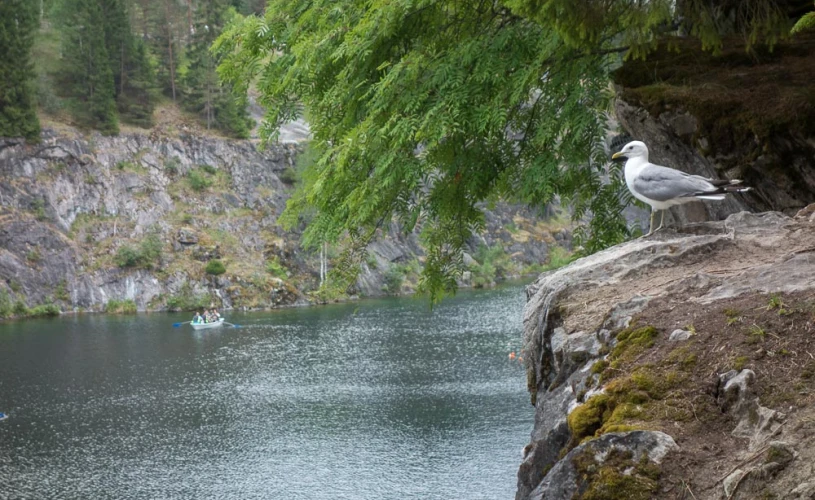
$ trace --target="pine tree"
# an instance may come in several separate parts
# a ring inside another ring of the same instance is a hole
[[[62,36],[62,47],[63,57],[59,71],[56,77],[58,88],[69,101],[72,114],[79,125],[99,130],[104,134],[118,134],[118,129],[113,72],[110,67],[110,57],[107,49],[105,33],[105,23],[102,6],[99,0],[64,0],[59,7],[58,17]]]
[[[208,129],[216,128],[242,138],[248,137],[250,128],[246,110],[246,99],[238,97],[232,90],[232,85],[221,86],[216,71],[218,63],[210,48],[222,30],[228,13],[229,5],[225,0],[213,0],[199,5],[195,15],[195,26],[191,44],[187,53],[189,66],[184,82],[185,95],[182,104],[185,108],[199,115]]]
[[[153,9],[150,13],[151,37],[151,49],[158,59],[156,77],[159,88],[166,95],[176,101],[178,92],[178,69],[181,50],[180,45],[179,26],[187,26],[187,20],[181,21],[184,16],[178,3],[172,0],[155,0],[150,4]]]
[[[0,136],[15,137],[24,137],[30,140],[36,140],[40,133],[40,127],[36,112],[31,84],[34,74],[30,58],[30,53],[39,12],[35,5],[28,0],[3,0],[0,4],[0,54],[4,54],[0,58]]]
[[[153,116],[156,100],[156,77],[155,72],[149,61],[148,49],[143,41],[136,39],[132,39],[129,45],[124,82],[120,82],[121,91],[117,97],[117,106],[121,117],[123,121],[145,128],[153,127]]]
[[[108,49],[109,63],[114,79],[114,88],[118,112],[122,120],[144,127],[152,126],[152,115],[155,103],[154,89],[155,85],[155,76],[148,59],[144,44],[132,34],[130,22],[124,0],[101,0],[104,19],[105,42]]]

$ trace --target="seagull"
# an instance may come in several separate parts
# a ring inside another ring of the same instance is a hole
[[[709,200],[723,200],[727,193],[749,191],[750,187],[742,186],[742,180],[716,180],[653,164],[648,161],[648,148],[641,140],[627,143],[619,152],[612,155],[612,161],[626,160],[624,170],[626,183],[633,196],[652,207],[650,230],[648,236],[661,229],[664,221],[664,211],[672,206],[687,203],[698,199]],[[654,218],[657,210],[662,211],[659,228],[654,229]]]

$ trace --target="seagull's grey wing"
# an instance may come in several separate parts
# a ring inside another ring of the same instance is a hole
[[[642,169],[633,182],[633,189],[642,196],[657,201],[666,201],[678,198],[688,197],[716,190],[714,186],[703,177],[692,175],[676,170],[656,165],[650,164]]]

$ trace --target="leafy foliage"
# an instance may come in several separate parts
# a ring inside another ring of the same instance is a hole
[[[208,176],[204,170],[199,168],[199,169],[190,170],[187,175],[190,186],[193,190],[198,192],[203,191],[210,187],[213,183],[212,179]]]
[[[285,266],[281,263],[278,256],[274,256],[266,262],[266,271],[273,276],[277,278],[283,279],[287,279],[289,277],[289,273]]]
[[[8,292],[4,289],[0,289],[0,319],[7,318],[11,316],[13,312],[12,302]]]
[[[38,305],[28,310],[26,316],[33,317],[52,317],[59,316],[61,313],[60,307],[52,303],[47,303]]]
[[[220,275],[225,273],[226,271],[225,267],[222,261],[215,259],[208,261],[205,270],[206,273],[212,275]]]
[[[558,195],[572,196],[577,183],[593,177],[596,184],[604,173],[604,157],[601,142],[609,94],[605,77],[607,60],[583,56],[541,25],[490,4],[462,6],[452,2],[377,2],[369,8],[348,2],[278,2],[271,2],[264,20],[251,17],[230,27],[214,47],[227,54],[220,69],[222,76],[243,88],[256,75],[263,103],[270,111],[263,129],[270,139],[279,125],[304,113],[312,127],[317,160],[304,170],[302,187],[290,202],[285,215],[290,227],[298,223],[298,216],[314,207],[318,210],[303,237],[308,245],[338,241],[348,234],[347,251],[333,271],[353,280],[353,273],[346,273],[364,253],[360,251],[381,224],[395,215],[408,231],[420,222],[428,256],[420,287],[436,297],[455,289],[455,279],[464,269],[460,250],[472,234],[483,227],[483,212],[475,205],[486,198],[511,197],[542,206]]]
[[[398,266],[392,266],[387,271],[384,276],[383,290],[389,295],[397,295],[400,293],[402,285],[405,279],[405,274],[403,269]]]
[[[481,288],[489,286],[495,282],[503,279],[505,275],[512,271],[513,264],[508,255],[499,243],[491,247],[484,245],[479,246],[473,257],[477,264],[471,265],[472,283],[475,288]]]
[[[721,48],[725,37],[731,35],[739,35],[751,46],[764,43],[772,45],[786,34],[787,24],[786,3],[778,0],[737,1],[733,0],[653,0],[646,2],[634,0],[593,0],[576,2],[571,0],[507,0],[506,4],[515,12],[533,19],[545,26],[552,27],[567,44],[576,47],[596,47],[614,37],[620,45],[630,48],[629,54],[640,58],[654,48],[659,36],[679,29],[699,39],[706,48],[715,51]]]
[[[283,216],[291,228],[315,212],[304,235],[306,244],[316,247],[324,241],[344,241],[346,250],[333,269],[332,279],[348,282],[355,276],[351,270],[364,255],[363,248],[381,225],[396,216],[408,232],[419,225],[428,254],[421,285],[434,299],[455,289],[455,279],[463,271],[462,248],[470,236],[484,226],[478,201],[508,198],[543,207],[558,198],[574,207],[576,217],[593,216],[579,236],[585,252],[592,252],[625,239],[628,234],[621,212],[626,190],[616,171],[608,171],[601,146],[609,97],[608,71],[619,64],[620,55],[643,58],[663,36],[680,28],[700,39],[708,50],[719,51],[726,35],[740,34],[750,47],[759,43],[772,44],[785,34],[786,12],[777,0],[738,2],[728,0],[640,1],[507,0],[492,2],[405,0],[393,1],[271,0],[263,18],[251,16],[230,25],[213,47],[224,55],[219,74],[242,91],[256,81],[262,103],[269,111],[260,133],[273,141],[281,124],[303,115],[311,123],[316,160],[302,172],[302,183]]]
[[[141,241],[137,249],[129,245],[124,245],[119,248],[115,256],[115,261],[118,266],[124,268],[130,267],[151,269],[154,265],[160,261],[162,254],[162,242],[156,234],[150,234]]]
[[[137,306],[134,301],[130,299],[118,300],[112,299],[106,303],[104,308],[104,312],[112,314],[135,314],[137,311]]]

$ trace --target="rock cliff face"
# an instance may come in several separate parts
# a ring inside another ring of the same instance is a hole
[[[602,251],[542,276],[527,288],[528,302],[524,312],[525,358],[530,393],[536,412],[534,427],[518,475],[517,499],[628,498],[690,499],[747,498],[814,498],[815,480],[812,475],[815,375],[815,205],[792,218],[778,212],[733,214],[724,221],[686,225],[681,233],[665,231]]]
[[[718,178],[741,179],[754,190],[722,202],[695,203],[673,208],[669,212],[682,223],[720,219],[744,209],[756,212],[772,210],[792,215],[815,199],[815,33],[794,37],[779,44],[771,51],[759,50],[749,54],[741,43],[729,44],[718,56],[702,50],[694,40],[672,40],[682,48],[678,51],[663,45],[645,60],[628,60],[615,74],[619,99],[615,110],[621,126],[630,137],[647,143],[653,162],[695,174]]]
[[[259,151],[254,142],[161,132],[123,134],[117,137],[86,136],[70,129],[44,131],[42,144],[28,145],[18,140],[0,138],[0,299],[29,306],[53,302],[63,310],[102,310],[111,301],[133,301],[139,310],[182,309],[212,305],[222,308],[257,308],[309,303],[308,293],[319,286],[320,254],[301,249],[298,232],[285,232],[277,221],[293,188],[291,182],[298,145],[290,143]],[[488,232],[472,242],[473,255],[483,246],[503,245],[508,262],[506,274],[517,274],[529,266],[546,263],[550,246],[570,247],[569,233],[561,226],[543,225],[531,212],[503,205],[488,213]],[[416,235],[404,235],[392,226],[371,247],[355,292],[361,295],[408,292],[423,254]],[[204,268],[211,259],[219,259],[227,266],[224,275],[208,275]],[[332,249],[328,249],[327,263],[331,267]]]

